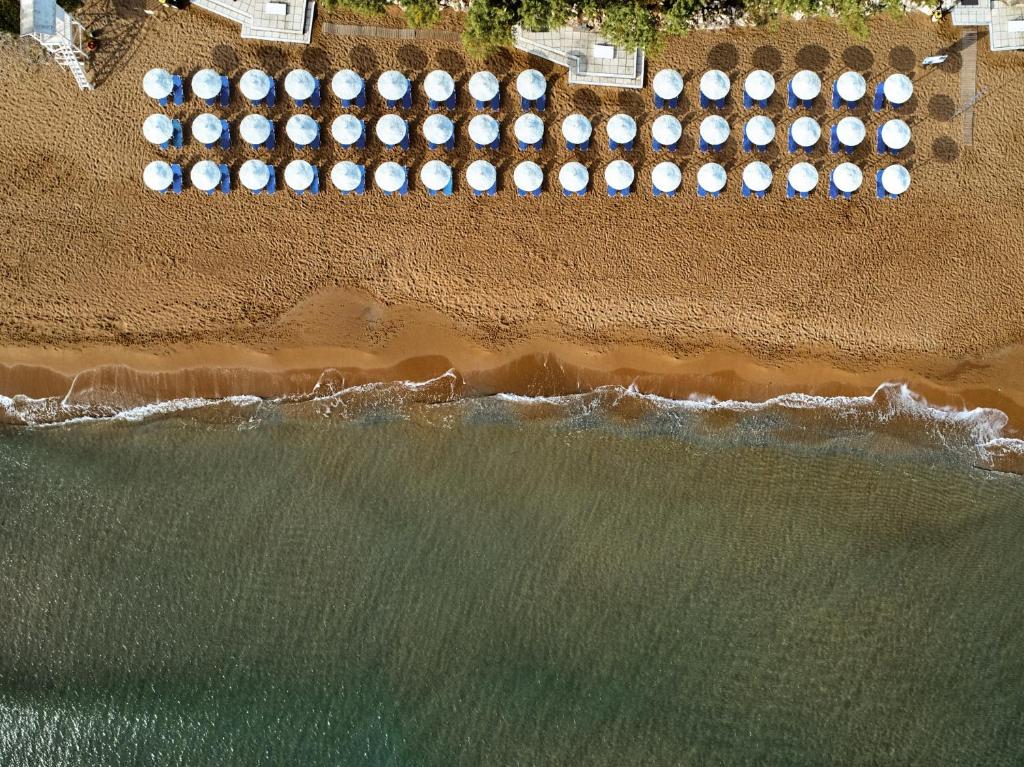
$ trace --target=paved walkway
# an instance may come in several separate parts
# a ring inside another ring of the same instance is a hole
[[[462,39],[458,33],[439,30],[402,28],[342,24],[324,23],[321,30],[325,33],[345,37],[363,37],[387,39],[414,39],[438,41],[458,42]]]
[[[626,50],[612,45],[598,32],[579,26],[568,26],[546,32],[528,32],[518,27],[515,31],[515,47],[527,52],[569,68],[569,83],[574,84],[639,89],[643,87],[645,59],[642,50]],[[595,56],[595,46],[604,46],[603,51],[613,53],[609,58]]]
[[[960,108],[963,118],[963,145],[970,146],[973,142],[973,108],[976,100],[977,32],[974,28],[964,30],[962,37],[960,49],[961,57],[960,82]]]

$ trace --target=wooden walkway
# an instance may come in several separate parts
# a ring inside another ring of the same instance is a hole
[[[960,109],[963,119],[963,146],[972,146],[973,138],[973,113],[974,104],[977,99],[976,86],[977,52],[977,32],[975,28],[964,29],[960,47],[961,59],[960,82]]]
[[[383,39],[408,39],[453,42],[458,42],[462,39],[458,33],[440,30],[401,28],[342,24],[324,23],[321,28],[325,33],[343,37],[363,37]]]

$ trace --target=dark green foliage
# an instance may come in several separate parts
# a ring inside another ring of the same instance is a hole
[[[653,11],[648,5],[640,0],[628,0],[624,2],[608,3],[603,11],[601,30],[611,42],[626,48],[640,48],[649,53],[657,52],[659,41],[659,29],[658,20]]]
[[[521,20],[521,8],[517,2],[505,2],[501,0],[474,0],[468,10],[463,33],[463,43],[468,53],[475,58],[483,58],[502,47],[511,45],[513,40],[513,27]]]
[[[439,20],[441,7],[438,0],[400,0],[407,21],[410,27],[419,28],[432,26]]]
[[[322,4],[328,7],[336,7],[350,10],[362,15],[373,15],[383,13],[389,3],[388,0],[321,0]]]
[[[568,0],[522,0],[521,9],[521,21],[524,28],[531,31],[545,31],[549,29],[556,28],[564,24],[572,11],[572,7]]]

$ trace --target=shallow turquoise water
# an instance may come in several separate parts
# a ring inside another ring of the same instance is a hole
[[[263,405],[235,413],[4,432],[0,444],[0,765],[510,765],[911,764],[1020,765],[1024,759],[1024,477],[980,471],[924,424],[916,436],[815,414],[742,416],[609,412],[598,406],[527,405],[491,400],[368,410],[330,419]]]

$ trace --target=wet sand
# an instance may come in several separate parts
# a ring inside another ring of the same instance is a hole
[[[787,201],[779,184],[765,201],[743,201],[737,189],[744,156],[735,140],[745,113],[735,101],[725,110],[735,133],[723,156],[732,184],[719,201],[696,199],[696,76],[710,64],[740,76],[753,67],[771,68],[782,81],[800,66],[817,69],[826,82],[848,66],[862,70],[871,82],[955,44],[957,31],[919,16],[873,22],[870,41],[860,42],[826,22],[787,23],[774,30],[695,33],[670,45],[648,68],[673,65],[687,73],[680,163],[685,187],[673,201],[654,200],[647,190],[650,170],[662,157],[649,151],[650,92],[601,91],[567,85],[565,70],[516,54],[502,54],[487,63],[506,83],[528,64],[546,71],[550,80],[549,138],[556,139],[561,116],[581,110],[595,120],[595,139],[586,161],[596,182],[613,153],[604,146],[606,117],[623,110],[638,118],[641,134],[634,154],[639,190],[630,199],[565,200],[550,187],[539,200],[520,201],[509,188],[518,156],[508,133],[518,110],[506,93],[498,197],[476,201],[460,182],[470,160],[492,155],[469,148],[465,103],[456,112],[459,141],[454,153],[428,152],[419,131],[425,112],[420,98],[412,112],[414,143],[403,159],[415,169],[432,156],[447,157],[457,172],[456,196],[429,199],[417,185],[405,200],[340,197],[329,188],[315,199],[249,195],[160,197],[142,188],[141,168],[160,154],[142,139],[141,122],[155,108],[138,85],[147,68],[161,65],[187,74],[210,64],[236,77],[253,65],[279,75],[299,64],[322,76],[351,65],[372,77],[391,66],[416,76],[443,66],[463,84],[475,65],[453,44],[341,39],[316,32],[312,47],[273,47],[238,39],[237,27],[198,11],[157,17],[137,16],[125,9],[100,20],[101,7],[90,3],[82,16],[105,27],[99,89],[80,96],[66,73],[20,54],[21,44],[0,46],[0,209],[4,226],[0,276],[0,393],[48,396],[66,392],[78,372],[100,368],[74,385],[119,393],[126,398],[307,391],[326,367],[342,371],[345,382],[427,376],[455,367],[471,390],[549,393],[614,381],[677,397],[699,392],[726,398],[758,399],[784,392],[865,394],[886,380],[905,381],[938,405],[999,407],[1018,428],[1024,421],[1023,365],[1024,298],[1021,136],[1024,60],[987,52],[987,38],[979,40],[979,101],[972,147],[961,144],[957,52],[941,69],[915,72],[915,96],[905,114],[915,138],[904,159],[914,179],[909,196],[895,204],[873,199],[873,172],[886,164],[864,146],[853,157],[865,170],[865,186],[852,202],[830,202],[822,189],[809,201]],[[362,157],[372,167],[389,155],[373,142],[363,154],[341,151],[327,137],[315,158],[324,179],[338,159]],[[172,157],[186,168],[204,157],[225,159],[235,169],[254,153],[237,145],[226,153],[188,145]],[[296,156],[282,133],[290,109],[283,99],[269,112],[279,124],[279,146],[271,156],[279,169]],[[572,155],[550,139],[539,159],[551,178]],[[167,112],[186,124],[204,108],[190,101]],[[340,108],[329,95],[316,115],[326,130]],[[784,133],[792,115],[776,100],[767,111]],[[780,179],[792,161],[775,147],[767,156]],[[824,175],[840,161],[820,149],[810,157]],[[224,114],[235,124],[248,110],[237,96]],[[871,138],[881,118],[862,110]],[[835,113],[821,105],[816,111],[825,124]]]

